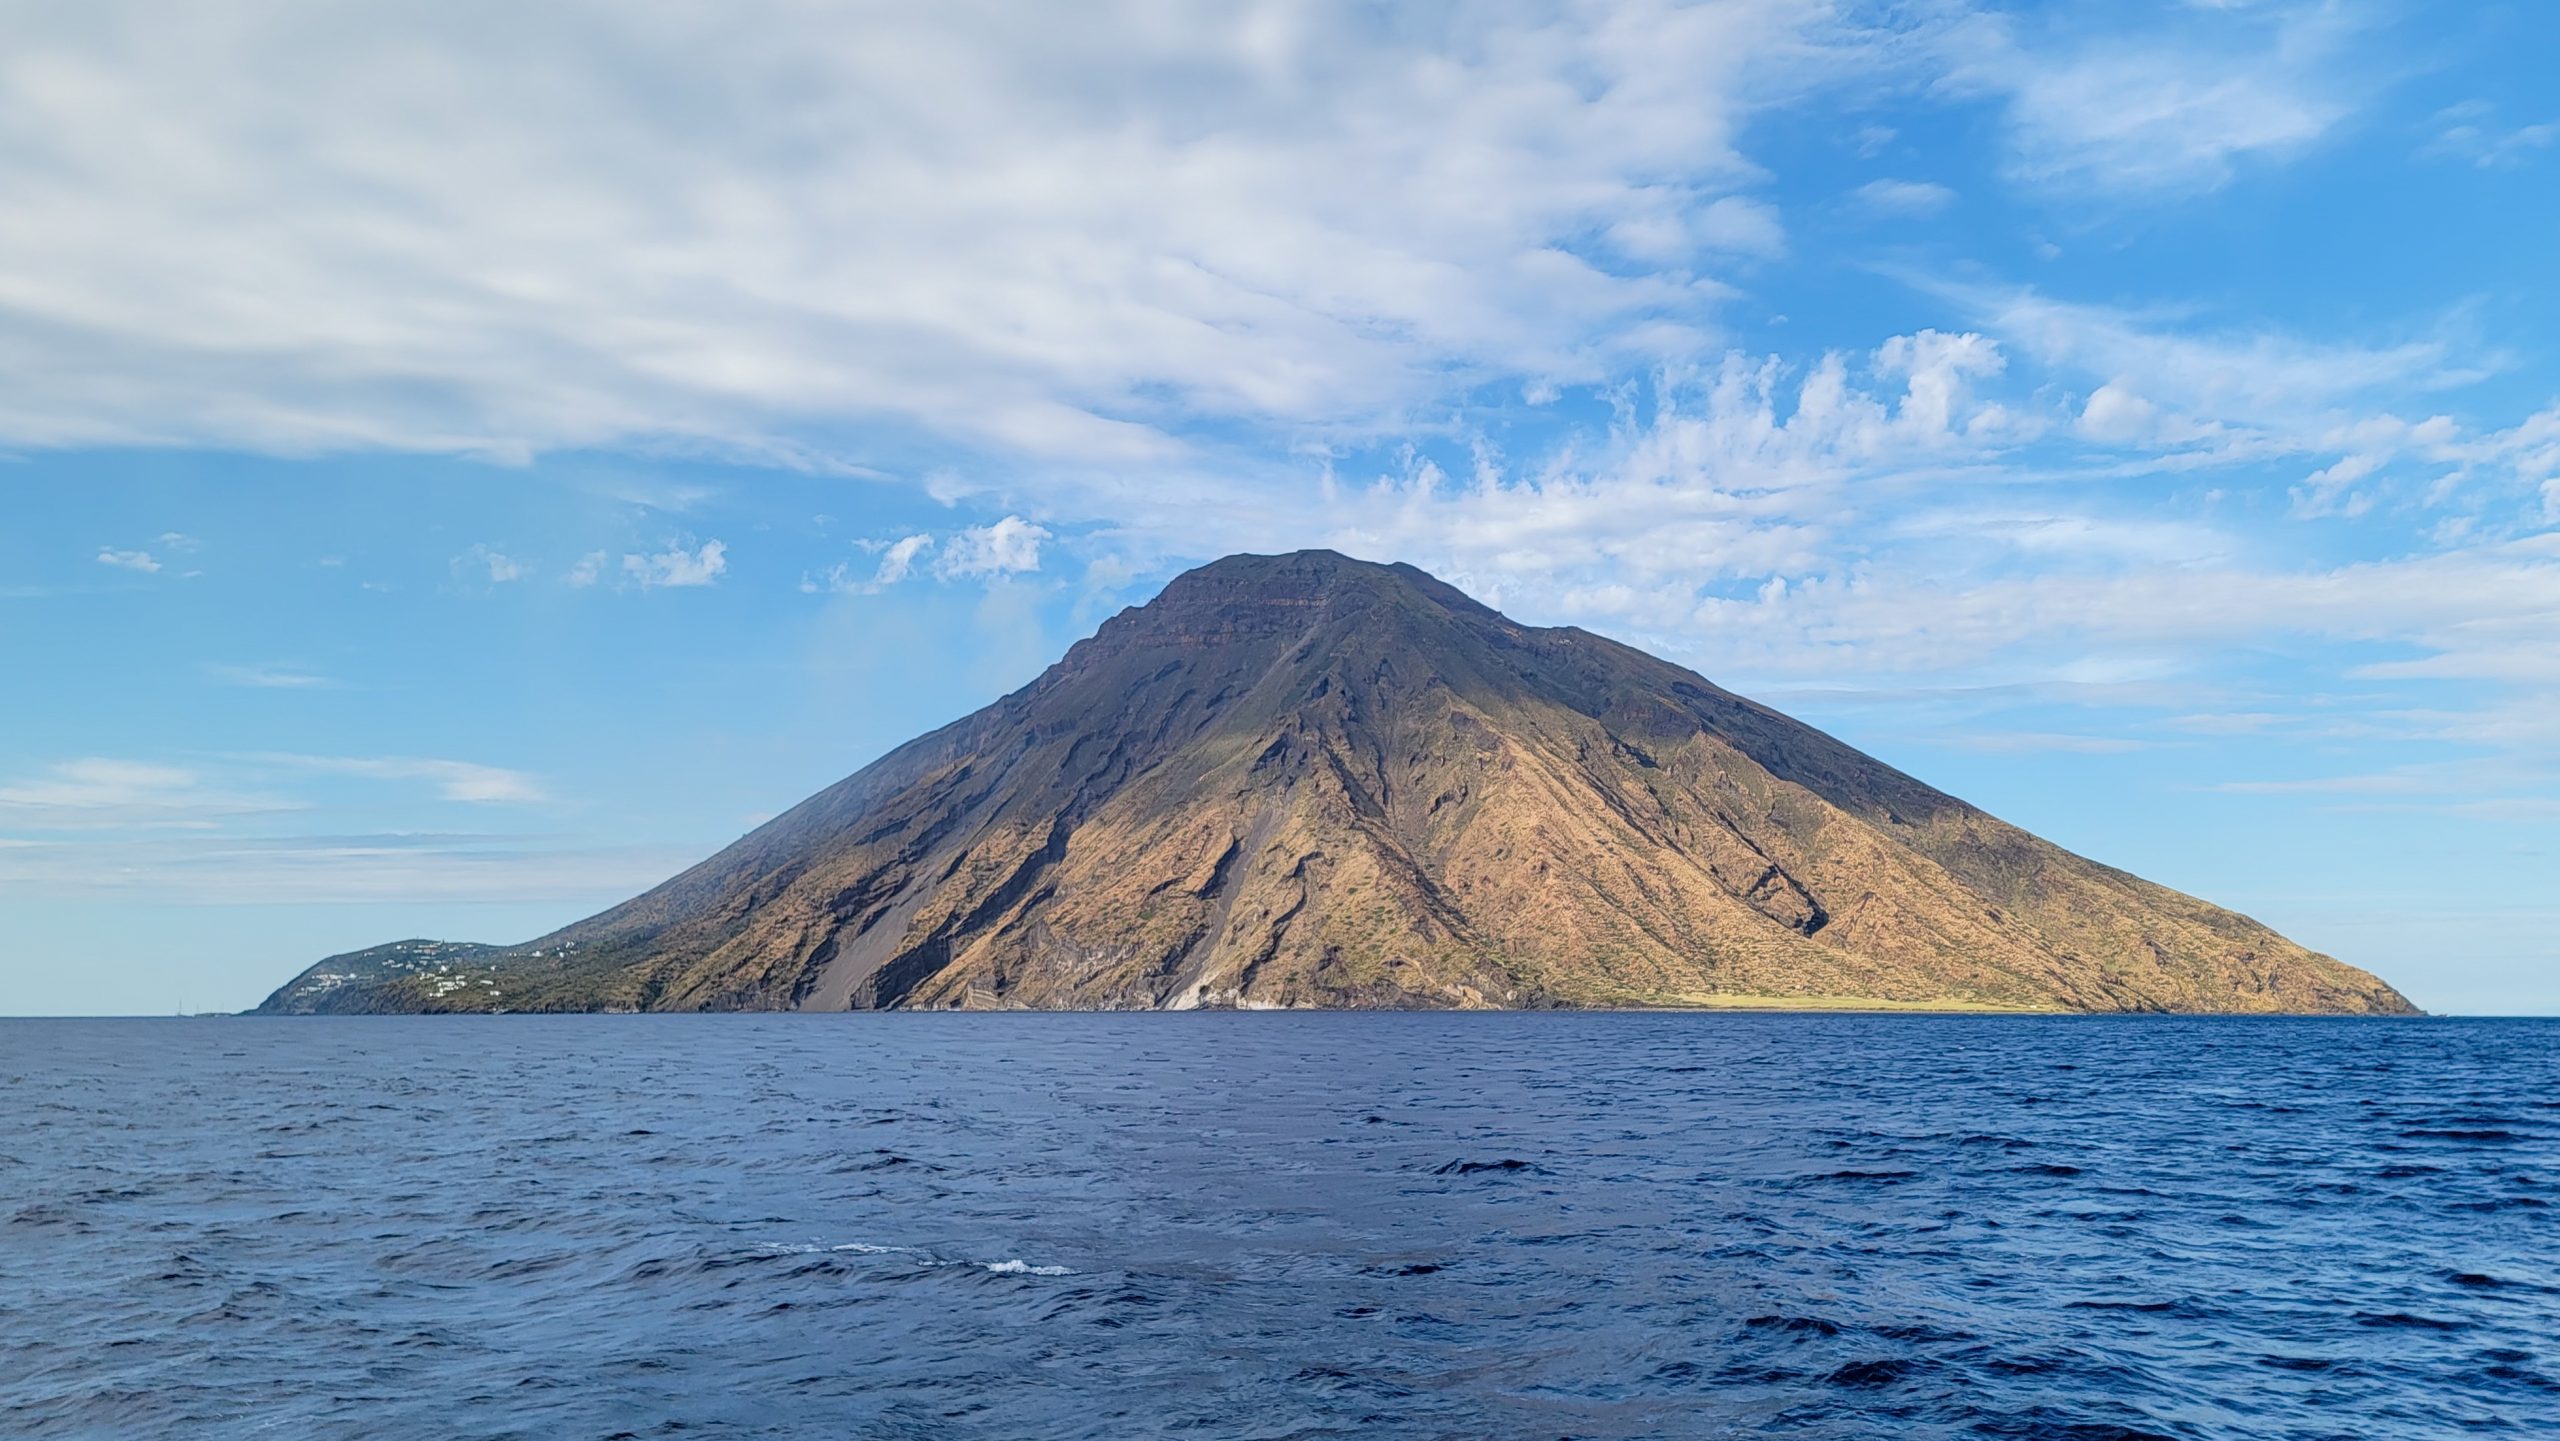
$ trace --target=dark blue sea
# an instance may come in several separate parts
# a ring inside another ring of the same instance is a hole
[[[12,1437],[1815,1438],[2447,1438],[2560,1432],[2560,1022],[1635,1015],[1188,1015],[0,1021],[0,1434]]]

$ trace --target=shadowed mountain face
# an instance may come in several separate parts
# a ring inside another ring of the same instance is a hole
[[[2409,1003],[2371,975],[2293,944],[2249,919],[2067,853],[1688,671],[1580,630],[1521,627],[1418,570],[1306,553],[1231,557],[1178,577],[1153,603],[1118,615],[1025,689],[896,751],[645,895],[538,941],[470,959],[471,977],[402,971],[309,994],[310,977],[348,972],[326,961],[270,998],[266,1010],[1368,1007],[1895,1004],[2064,1010],[2409,1013]]]

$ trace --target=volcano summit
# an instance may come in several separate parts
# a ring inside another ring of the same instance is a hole
[[[646,894],[537,941],[498,949],[410,941],[324,961],[276,992],[261,1011],[712,1010],[894,1008],[1869,1006],[2090,1011],[2411,1013],[2410,1003],[2372,975],[2294,944],[2252,920],[2064,851],[1693,673],[1580,629],[1523,627],[1421,571],[1318,552],[1226,558],[1178,577],[1151,603],[1119,614],[1024,689],[898,749]]]

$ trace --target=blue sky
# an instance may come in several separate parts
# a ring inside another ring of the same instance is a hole
[[[1317,545],[1423,565],[1531,622],[1582,624],[1672,656],[2074,849],[2247,911],[2448,1011],[2560,1012],[2560,90],[2560,10],[2538,4],[1857,5],[1735,0],[1695,5],[675,6],[0,6],[0,1014],[242,1007],[319,954],[403,936],[521,940],[639,890],[895,744],[1024,682],[1100,619],[1216,554]]]

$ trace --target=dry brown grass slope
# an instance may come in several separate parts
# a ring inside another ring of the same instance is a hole
[[[998,1007],[1872,1005],[2095,1011],[2408,1013],[2408,1002],[2371,975],[2298,946],[2253,921],[2065,852],[1696,675],[1582,630],[1521,627],[1419,571],[1312,553],[1226,559],[1180,577],[1153,603],[1117,616],[1024,690],[901,749],[645,896],[506,955],[499,992],[518,1008],[627,1009]],[[362,1005],[424,1005],[397,980]]]

